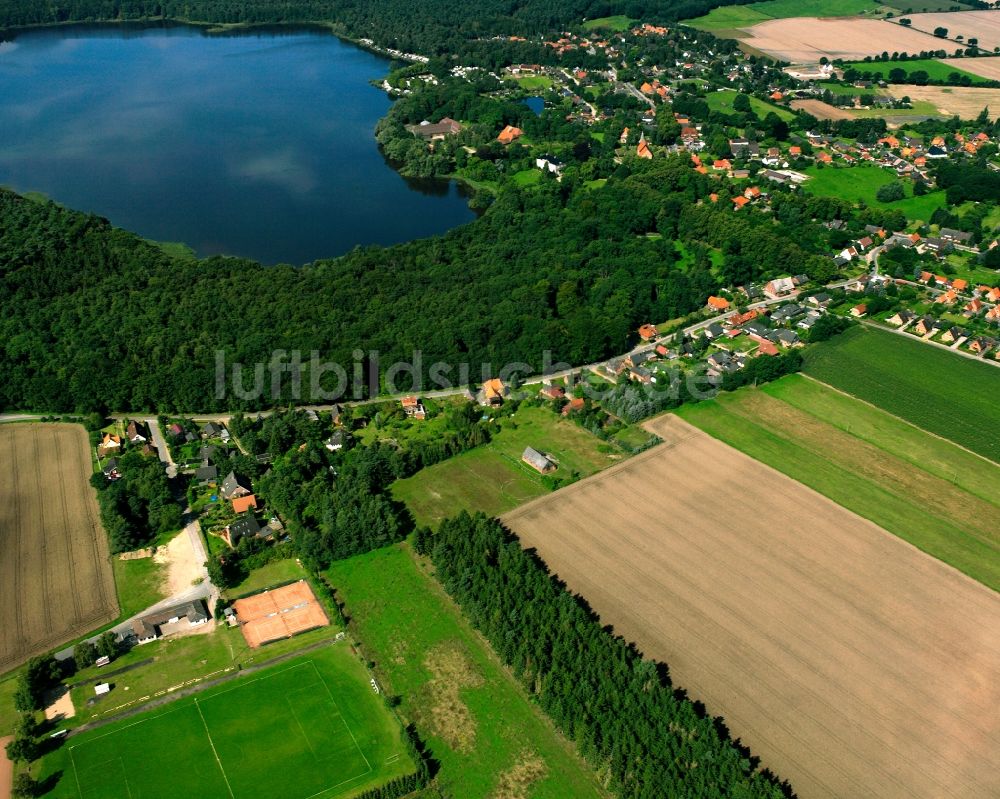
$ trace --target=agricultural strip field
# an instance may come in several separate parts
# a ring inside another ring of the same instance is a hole
[[[721,395],[715,400],[684,408],[678,414],[700,429],[806,485],[995,590],[1000,591],[1000,528],[995,521],[1000,515],[1000,466],[867,404],[797,374],[762,388]]]
[[[976,118],[985,106],[990,108],[990,119],[1000,118],[1000,89],[993,88],[898,85],[890,85],[886,91],[897,97],[909,96],[914,102],[922,101],[932,104],[942,115],[956,115],[963,119],[971,120]],[[887,111],[886,115],[891,115],[893,111]]]
[[[1000,701],[1000,596],[817,493],[694,428],[673,414],[648,424],[666,443],[617,467],[518,509],[503,520],[615,630],[647,654],[668,664],[672,679],[724,719],[730,730],[804,799],[855,797],[984,799],[1000,792],[1000,731],[987,711]]]
[[[804,190],[814,195],[835,197],[856,203],[863,202],[868,206],[901,211],[910,220],[928,221],[935,210],[947,205],[945,191],[932,192],[922,196],[913,196],[912,184],[908,181],[903,184],[906,195],[903,199],[886,203],[878,200],[877,191],[881,186],[901,182],[892,171],[873,166],[837,167],[817,167],[813,166],[802,171],[812,178],[804,184]]]
[[[415,767],[407,754],[400,725],[370,687],[367,673],[346,642],[322,648],[306,656],[228,682],[145,713],[72,737],[44,760],[44,774],[63,773],[49,796],[88,799],[203,797],[242,799],[330,799],[352,795],[413,771]]]
[[[553,477],[569,476],[574,471],[585,477],[626,456],[569,420],[561,418],[548,409],[541,407],[521,407],[513,418],[503,418],[502,426],[490,443],[422,470],[415,475],[393,484],[392,491],[394,498],[405,503],[419,524],[435,526],[442,520],[463,510],[482,511],[491,515],[498,515],[550,490],[538,472],[521,462],[521,455],[527,445],[554,457],[560,464]]]
[[[962,37],[962,42],[978,38],[978,46],[990,53],[995,47],[1000,46],[1000,11],[992,10],[972,10],[959,13],[926,13],[908,14],[912,29],[931,33],[940,26],[948,30],[947,38],[953,40]]]
[[[766,0],[759,2],[737,6],[723,6],[714,9],[706,15],[687,21],[688,25],[702,30],[713,31],[747,27],[766,20],[791,17],[810,16],[822,17],[851,16],[864,13],[875,14],[883,8],[883,4],[870,0]]]
[[[840,120],[853,119],[854,117],[852,113],[846,109],[837,107],[820,100],[814,99],[797,99],[790,102],[791,107],[797,110],[803,110],[810,114],[818,119]]]
[[[941,62],[951,69],[956,69],[960,68],[963,71],[977,75],[989,80],[996,80],[1000,81],[1000,58],[992,57],[994,58],[976,58],[948,59]]]
[[[930,34],[919,32],[884,20],[860,18],[832,18],[800,17],[764,21],[746,30],[741,38],[744,44],[778,59],[795,63],[814,63],[824,56],[829,59],[860,60],[867,56],[881,54],[884,50],[906,52],[936,51],[942,47],[942,40]]]
[[[973,57],[947,60],[927,59],[910,59],[905,61],[871,62],[862,61],[843,64],[844,69],[853,68],[861,72],[881,75],[883,79],[887,79],[891,71],[898,68],[904,70],[908,75],[917,71],[925,71],[930,80],[946,80],[954,73],[967,77],[974,83],[984,82],[986,78],[976,74],[974,69],[968,69],[980,61],[988,63],[995,60],[989,58],[977,59]],[[843,87],[850,89],[850,93],[857,95],[864,92],[854,87]]]
[[[0,673],[8,671],[35,655],[78,637],[117,617],[118,607],[106,535],[100,525],[96,498],[88,481],[92,471],[88,439],[82,427],[68,424],[0,424],[0,461],[6,471],[0,483],[0,603],[7,611],[0,632]]]
[[[864,326],[850,329],[845,333],[806,351],[804,371],[810,376],[875,405],[898,417],[1000,463],[1000,369],[970,360],[889,331]]]
[[[351,628],[363,645],[365,657],[374,660],[384,692],[401,696],[400,710],[407,721],[413,721],[440,767],[436,780],[440,795],[465,799],[597,799],[604,796],[588,767],[577,756],[507,672],[482,638],[469,627],[460,610],[426,571],[427,567],[415,560],[406,544],[378,550],[333,564],[326,574],[351,618]]]

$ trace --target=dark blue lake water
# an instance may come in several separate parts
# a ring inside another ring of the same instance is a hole
[[[257,32],[235,36],[207,36],[199,29],[184,26],[153,29],[75,26],[20,33],[13,41],[0,43],[0,183],[23,192],[36,190],[69,207],[100,214],[118,225],[155,240],[186,242],[200,255],[234,254],[271,262],[301,263],[346,252],[356,245],[389,244],[439,233],[475,218],[454,183],[409,184],[385,162],[374,139],[374,127],[390,106],[389,98],[367,82],[387,73],[389,62],[320,31]]]
[[[544,109],[544,98],[538,96],[525,98],[522,102],[530,108],[537,116],[541,115]]]

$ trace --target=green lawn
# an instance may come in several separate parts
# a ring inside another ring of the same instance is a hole
[[[0,682],[0,738],[13,732],[19,716],[14,707],[13,697],[17,684],[16,675],[12,674]]]
[[[524,187],[537,185],[542,180],[542,172],[537,169],[523,170],[515,173],[510,177],[513,184],[520,187]]]
[[[880,407],[916,425],[953,441],[1000,463],[1000,369],[959,356],[894,333],[858,326],[829,341],[808,349],[805,353],[805,370],[807,374]]]
[[[73,737],[44,760],[43,773],[63,772],[50,796],[77,799],[117,799],[121,797],[233,797],[237,799],[294,799],[347,797],[415,770],[405,748],[401,727],[369,685],[368,673],[345,641],[251,675],[247,675],[132,718]]]
[[[620,32],[627,30],[633,25],[635,21],[629,17],[624,15],[611,16],[592,19],[583,23],[583,28],[589,30],[601,30],[603,29]]]
[[[713,9],[710,13],[686,22],[693,27],[707,31],[747,27],[771,19],[815,16],[819,17],[848,16],[864,13],[873,14],[879,10],[882,4],[871,0],[767,0],[742,6],[725,6]]]
[[[394,483],[392,489],[394,498],[405,503],[419,524],[434,525],[464,509],[498,515],[547,492],[542,475],[520,461],[525,447],[530,446],[553,457],[560,464],[553,477],[566,478],[575,472],[583,478],[623,458],[620,450],[607,444],[569,420],[561,418],[545,407],[521,407],[513,418],[504,416],[490,444],[472,450],[420,471],[416,475]]]
[[[532,90],[549,89],[553,85],[551,79],[543,75],[530,75],[516,78],[517,82],[522,89],[527,90]]]
[[[407,545],[382,549],[334,564],[327,574],[343,602],[366,657],[372,659],[384,690],[403,698],[399,709],[405,720],[413,722],[441,767],[437,776],[438,790],[433,796],[479,799],[490,797],[530,797],[534,799],[584,799],[603,796],[587,766],[581,762],[503,667],[483,639],[469,627],[461,613],[436,582],[414,560]],[[503,793],[502,786],[518,770],[535,778],[525,779],[520,792]]]
[[[1000,467],[885,412],[796,374],[764,387],[720,395],[716,400],[680,409],[680,415],[703,430],[805,484],[995,590],[1000,590],[1000,530],[994,522],[1000,506]]]
[[[900,181],[892,171],[873,166],[837,167],[813,167],[802,170],[812,178],[804,184],[804,190],[815,195],[836,197],[856,203],[864,202],[867,206],[899,210],[910,220],[927,221],[936,209],[946,205],[945,191],[938,191],[917,197],[913,196],[912,185],[907,181]],[[877,198],[877,191],[882,186],[899,182],[903,184],[906,195],[904,199],[889,203],[880,202]]]
[[[228,671],[270,659],[324,639],[332,639],[339,630],[333,625],[304,633],[294,638],[277,641],[257,650],[249,649],[239,629],[220,625],[212,632],[163,639],[137,647],[117,658],[111,666],[100,669],[93,667],[84,670],[73,676],[71,692],[79,723],[102,717],[125,703],[145,702],[158,693],[174,689],[184,683],[219,677]],[[116,689],[103,697],[95,698],[92,680],[127,666],[137,666],[114,678]]]
[[[947,80],[952,72],[970,78],[974,84],[988,82],[987,79],[935,59],[913,59],[904,61],[890,62],[850,62],[844,64],[844,68],[854,68],[863,72],[880,73],[885,79],[892,70],[897,68],[905,70],[909,74],[915,71],[925,71],[931,80]],[[854,93],[860,93],[861,90],[853,89]],[[871,91],[878,93],[877,89]]]
[[[116,556],[111,559],[122,619],[130,617],[163,599],[166,595],[162,588],[166,570],[165,565],[156,563],[152,557],[135,560],[123,561]]]
[[[733,107],[733,103],[739,92],[728,89],[711,92],[704,97],[711,110],[726,114],[732,114],[737,113]],[[782,120],[789,121],[794,119],[794,114],[785,109],[763,101],[756,97],[749,96],[751,108],[756,115],[762,119],[770,112],[776,113]]]
[[[226,591],[227,595],[234,598],[246,595],[263,589],[308,577],[306,570],[293,558],[289,558],[272,562],[258,569],[253,570],[246,580],[235,587]]]

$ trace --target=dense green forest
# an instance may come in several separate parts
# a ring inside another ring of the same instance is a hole
[[[603,628],[598,618],[549,574],[545,564],[529,553],[496,520],[464,514],[443,523],[435,535],[422,531],[417,540],[418,549],[431,554],[440,580],[526,689],[566,735],[575,742],[582,755],[606,776],[609,789],[620,797],[688,799],[707,797],[783,797],[784,789],[766,775],[754,770],[750,756],[733,743],[711,717],[700,715],[693,704],[671,683],[665,666],[644,659],[634,647]]]
[[[0,28],[77,21],[135,21],[161,18],[221,24],[249,24],[327,22],[339,33],[357,38],[369,38],[382,45],[429,55],[453,55],[469,61],[491,49],[495,57],[497,45],[494,41],[489,48],[475,44],[476,40],[495,35],[523,35],[561,30],[583,20],[618,14],[654,21],[670,21],[699,15],[722,3],[717,0],[478,0],[474,5],[462,0],[291,0],[279,3],[268,0],[0,0]],[[507,46],[508,60],[528,60],[525,47]],[[545,55],[541,47],[534,47],[536,54]]]

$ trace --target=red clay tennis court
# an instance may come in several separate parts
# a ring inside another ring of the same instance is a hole
[[[255,648],[269,642],[285,638],[316,628],[329,625],[329,620],[306,581],[301,581],[238,600],[233,604],[245,640],[250,647]]]

